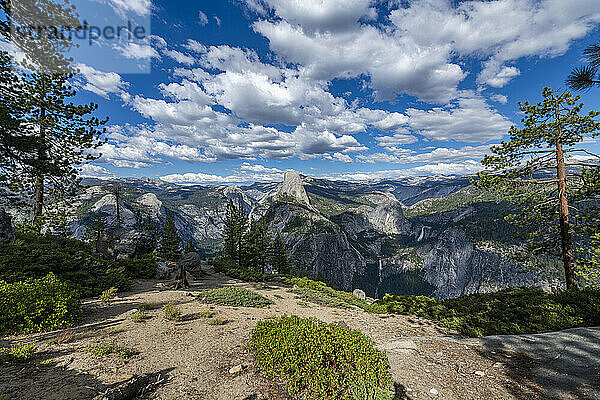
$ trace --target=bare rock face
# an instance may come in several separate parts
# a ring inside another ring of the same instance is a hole
[[[15,240],[15,237],[12,225],[11,216],[2,208],[0,208],[0,243],[9,243]]]
[[[153,218],[157,218],[161,215],[162,211],[162,203],[157,197],[154,193],[146,193],[135,200],[140,205],[144,207],[146,212]]]
[[[267,211],[266,215],[272,229],[282,232],[283,237],[289,252],[291,264],[299,271],[305,273],[314,278],[318,277],[334,287],[348,291],[353,289],[352,285],[355,275],[363,273],[366,267],[366,261],[359,251],[354,248],[341,228],[307,206],[284,202],[274,202]]]
[[[278,189],[278,196],[290,196],[301,204],[309,205],[310,204],[308,196],[304,188],[303,184],[302,179],[299,174],[295,171],[286,171],[284,175],[284,180]]]

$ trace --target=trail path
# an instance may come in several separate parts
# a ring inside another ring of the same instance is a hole
[[[548,385],[549,393],[558,396],[581,396],[569,398],[596,398],[590,385],[596,377],[600,363],[598,345],[599,329],[569,331],[549,336],[533,335],[535,342],[499,337],[476,339],[461,339],[455,333],[425,320],[409,316],[369,314],[359,309],[339,309],[302,302],[282,284],[245,283],[216,274],[194,283],[188,291],[165,290],[162,282],[151,280],[138,282],[132,290],[107,305],[89,299],[84,303],[85,321],[73,330],[0,339],[0,345],[6,346],[16,341],[36,340],[40,348],[34,362],[23,365],[2,364],[0,370],[0,392],[5,400],[74,399],[90,399],[107,388],[141,373],[166,372],[170,378],[147,398],[169,400],[182,399],[235,400],[286,399],[286,395],[280,386],[268,382],[252,367],[252,356],[243,348],[256,322],[269,316],[292,314],[315,317],[327,322],[343,322],[371,337],[380,349],[387,353],[392,369],[397,399],[443,399],[447,400],[480,399],[549,399],[542,386]],[[253,289],[276,303],[263,309],[205,305],[194,297],[199,291],[220,286],[235,286]],[[129,316],[145,301],[160,305],[175,302],[183,312],[183,321],[175,323],[164,320],[161,309],[146,312],[152,317],[141,323],[134,323]],[[125,361],[115,355],[97,356],[84,351],[87,346],[96,344],[111,345],[132,348],[138,353]],[[214,326],[198,314],[209,308],[226,321],[226,325]],[[228,370],[237,365],[243,365],[243,372],[232,374]],[[48,365],[39,365],[43,360],[51,360]],[[569,370],[574,372],[569,376],[560,375]]]

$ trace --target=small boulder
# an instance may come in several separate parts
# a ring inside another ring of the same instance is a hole
[[[13,230],[11,216],[2,208],[0,208],[0,243],[12,243],[15,239],[14,231]]]
[[[195,252],[191,252],[186,254],[179,259],[177,263],[178,267],[182,267],[188,272],[195,276],[199,277],[205,274],[203,268],[202,259],[199,254]]]
[[[366,295],[364,291],[360,289],[355,289],[352,293],[354,297],[358,298],[359,299],[364,301],[366,299]]]
[[[178,273],[178,269],[176,263],[169,261],[165,262],[157,262],[157,273],[156,275],[157,279],[166,280],[170,280],[175,279]]]
[[[243,371],[243,365],[239,364],[229,369],[229,373],[231,374],[235,374],[239,373]]]

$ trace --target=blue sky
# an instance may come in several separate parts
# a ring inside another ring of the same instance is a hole
[[[109,116],[107,143],[101,149],[102,157],[83,171],[90,176],[151,176],[182,183],[229,183],[280,180],[282,171],[293,169],[312,176],[354,180],[437,174],[468,174],[480,170],[479,160],[520,118],[516,103],[520,100],[539,101],[543,86],[561,87],[571,69],[581,63],[582,49],[599,39],[600,2],[596,0],[394,1],[342,0],[240,0],[162,2],[101,0],[112,7],[138,8],[150,20],[152,36],[121,52],[130,60],[151,65],[151,73],[130,73],[117,62],[80,62],[79,100],[99,103],[99,116]],[[582,94],[587,109],[600,109],[599,89]]]

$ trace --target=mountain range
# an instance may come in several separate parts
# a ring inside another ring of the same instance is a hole
[[[83,238],[96,213],[104,213],[108,225],[116,225],[116,197],[113,189],[118,183],[120,219],[123,228],[133,230],[141,214],[148,216],[159,224],[163,224],[168,210],[174,214],[176,228],[183,241],[192,240],[202,255],[208,257],[217,253],[222,245],[222,232],[226,205],[230,199],[238,203],[253,217],[265,217],[272,232],[280,232],[287,246],[292,264],[298,274],[320,279],[337,288],[345,290],[362,289],[367,295],[377,298],[386,294],[419,294],[445,299],[473,293],[487,292],[513,286],[561,286],[560,265],[554,260],[546,260],[544,268],[533,269],[514,260],[521,246],[513,237],[514,228],[503,219],[510,209],[508,204],[474,188],[469,177],[432,177],[357,183],[313,178],[288,170],[282,182],[260,183],[244,186],[206,185],[179,185],[152,178],[128,178],[111,181],[85,179],[82,191],[75,201],[77,216],[70,226],[74,237]]]

